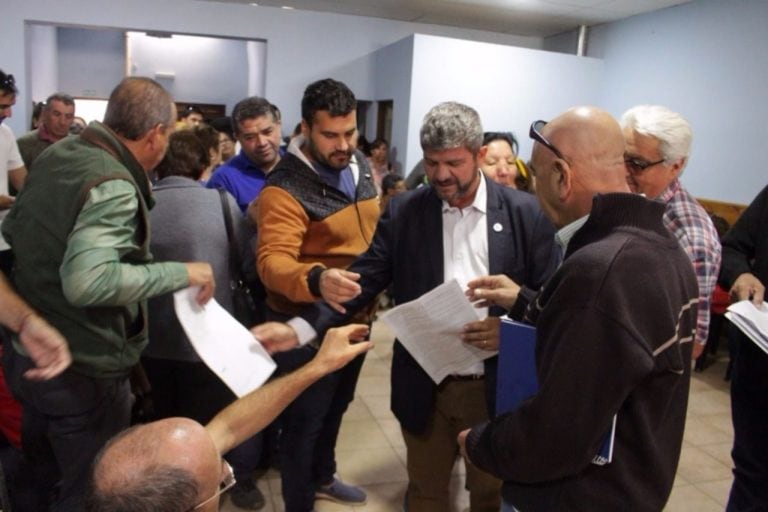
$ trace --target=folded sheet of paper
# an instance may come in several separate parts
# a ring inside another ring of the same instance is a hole
[[[398,306],[382,314],[381,318],[395,334],[400,342],[434,381],[437,385],[448,375],[465,373],[478,362],[493,356],[497,353],[483,350],[463,342],[461,336],[464,324],[479,320],[477,311],[465,295],[458,282],[454,279],[439,286],[415,300]]]
[[[194,300],[199,288],[191,287],[174,293],[175,310],[178,318],[193,347],[202,360],[237,396],[241,397],[262,385],[274,371],[276,365],[264,348],[254,339],[253,335],[216,302],[213,298],[205,306],[201,306]]]
[[[760,307],[748,300],[742,300],[729,306],[725,314],[727,318],[764,351],[768,354],[768,303],[763,302]]]

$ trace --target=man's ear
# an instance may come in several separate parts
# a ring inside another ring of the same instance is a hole
[[[310,127],[306,120],[302,118],[301,123],[301,132],[303,136],[305,139],[309,139],[310,135]]]
[[[574,171],[568,162],[562,159],[557,159],[555,162],[555,170],[558,175],[557,179],[558,193],[559,198],[563,201],[569,197],[573,191],[574,181]]]
[[[683,157],[671,165],[671,172],[673,176],[673,179],[678,178],[684,169],[687,162],[687,157]]]
[[[168,128],[164,123],[160,123],[156,125],[147,133],[146,140],[150,147],[154,149],[157,145],[162,143],[162,136],[170,136],[170,133],[167,134]]]
[[[479,163],[480,162],[483,161],[486,155],[488,150],[488,146],[487,145],[482,145],[478,151],[477,155],[477,159]]]

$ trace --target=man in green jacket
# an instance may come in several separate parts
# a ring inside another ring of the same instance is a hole
[[[126,78],[115,88],[110,97],[103,123],[93,122],[80,135],[63,141],[39,157],[34,166],[46,170],[29,179],[2,227],[3,234],[12,247],[16,261],[13,277],[20,294],[67,338],[72,356],[72,367],[57,378],[41,384],[20,377],[33,363],[16,342],[6,362],[9,384],[24,406],[22,430],[24,455],[29,460],[38,503],[24,505],[30,510],[45,510],[49,499],[55,499],[53,511],[81,511],[90,464],[103,443],[128,425],[132,400],[128,377],[147,341],[146,299],[188,286],[201,286],[197,298],[201,304],[210,300],[214,287],[212,268],[206,263],[153,263],[149,247],[149,209],[153,203],[147,173],[162,160],[177,115],[171,97],[158,83],[146,78]],[[58,483],[58,495],[52,494]]]

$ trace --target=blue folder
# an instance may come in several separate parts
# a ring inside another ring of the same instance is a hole
[[[536,327],[506,318],[502,318],[500,329],[500,338],[496,398],[496,414],[499,415],[516,409],[521,403],[535,394],[538,390],[538,380],[536,370],[535,350],[536,346]],[[611,425],[598,452],[591,462],[598,465],[610,463],[612,459],[617,415],[614,415]]]

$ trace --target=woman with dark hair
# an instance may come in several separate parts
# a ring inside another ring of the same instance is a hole
[[[204,144],[196,129],[177,131],[170,136],[167,154],[156,169],[158,179],[153,192],[156,202],[151,212],[152,237],[150,249],[156,261],[208,261],[213,268],[216,284],[215,299],[226,311],[233,312],[230,265],[230,243],[225,226],[222,200],[219,191],[201,186],[198,181],[211,164],[211,143]],[[221,409],[236,399],[235,395],[201,360],[190,343],[175,314],[172,294],[166,294],[149,300],[149,343],[142,356],[142,363],[151,384],[153,404],[158,419],[177,416],[190,417],[204,425]],[[232,451],[227,457],[233,465],[239,483],[231,493],[232,500],[241,507],[248,508],[263,502],[263,498],[250,477],[258,460],[258,451],[254,452],[254,439]],[[242,250],[247,247],[248,236],[245,221],[233,197],[225,193],[225,204],[231,213],[235,244]],[[218,152],[217,137],[213,136],[214,144]],[[252,465],[245,461],[254,458]]]
[[[513,134],[509,132],[484,132],[483,147],[484,154],[481,161],[480,166],[486,176],[496,182],[510,187],[527,191],[531,189],[530,173],[522,160],[517,157],[518,143]]]
[[[206,184],[216,167],[222,163],[222,155],[220,145],[219,132],[210,126],[206,125],[201,125],[193,129],[192,133],[196,136],[207,151],[209,155],[209,163],[203,171],[197,181],[204,185]]]

